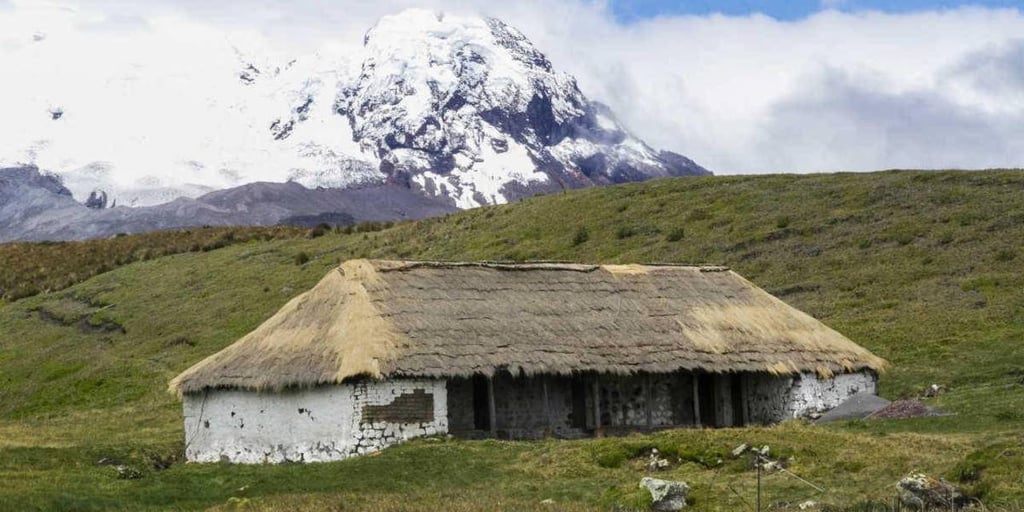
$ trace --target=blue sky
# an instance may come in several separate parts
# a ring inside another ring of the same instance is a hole
[[[992,8],[1013,8],[1020,9],[1024,4],[1024,0],[979,0],[970,2],[957,0],[765,0],[610,0],[609,5],[620,21],[629,21],[663,15],[676,15],[685,14],[702,15],[716,13],[731,15],[746,15],[754,13],[761,13],[780,20],[793,20],[800,19],[824,9],[831,8],[849,12],[853,11],[874,10],[895,13],[902,13],[926,10],[947,9],[965,6],[982,6]]]

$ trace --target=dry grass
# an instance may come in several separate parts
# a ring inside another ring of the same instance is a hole
[[[207,388],[279,389],[340,382],[349,377],[425,376],[444,377],[492,374],[500,368],[529,375],[542,374],[669,372],[680,370],[769,372],[775,374],[815,372],[824,376],[867,369],[880,371],[887,363],[827,326],[770,295],[729,270],[718,267],[621,265],[605,266],[563,265],[549,263],[512,265],[351,260],[331,271],[311,290],[294,299],[252,333],[176,377],[169,386],[174,393],[197,392]]]

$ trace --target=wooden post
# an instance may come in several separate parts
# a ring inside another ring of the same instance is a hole
[[[603,437],[603,432],[601,428],[600,392],[599,385],[599,377],[595,373],[593,381],[593,397],[594,425],[595,437]]]
[[[755,460],[757,472],[757,512],[762,512],[762,501],[761,480],[761,476],[762,460],[759,452],[755,454]]]
[[[616,390],[618,397],[618,405],[619,410],[620,426],[625,427],[627,426],[627,401],[622,391],[623,390],[622,383],[622,377],[618,376],[616,379]],[[611,404],[609,404],[610,409],[611,411]]]
[[[700,402],[699,395],[699,379],[696,373],[691,373],[692,386],[693,392],[693,398],[694,420],[696,428],[701,428]]]
[[[646,419],[646,424],[648,428],[653,427],[652,408],[652,403],[651,376],[649,373],[645,373],[643,385],[644,389],[644,399]]]
[[[547,376],[542,374],[541,378],[543,394],[544,408],[545,417],[548,433],[549,436],[553,432],[551,417],[547,381]]]
[[[739,426],[745,426],[749,423],[749,419],[748,401],[746,395],[746,389],[747,387],[745,382],[746,378],[745,374],[740,373],[735,380],[739,389],[738,393],[740,397]]]
[[[496,417],[496,410],[493,377],[488,375],[487,384],[489,415],[489,426],[490,434],[493,438],[497,436]]]

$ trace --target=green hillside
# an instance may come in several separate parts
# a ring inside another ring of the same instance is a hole
[[[685,178],[577,191],[459,213],[371,232],[333,232],[317,237],[238,241],[213,250],[176,253],[153,244],[151,257],[109,262],[110,271],[91,277],[51,280],[74,286],[0,304],[0,510],[204,509],[475,510],[480,508],[530,510],[549,497],[562,509],[629,509],[642,502],[637,487],[646,450],[653,445],[683,461],[662,476],[691,482],[696,510],[738,510],[753,496],[753,474],[746,461],[730,459],[729,451],[741,442],[771,445],[773,452],[793,456],[789,469],[827,489],[821,494],[783,473],[766,476],[769,503],[794,505],[808,499],[844,510],[869,501],[892,501],[895,480],[915,469],[952,479],[995,511],[1024,508],[1024,274],[1024,173],[1020,171],[936,172],[895,171],[869,174]],[[165,389],[169,378],[249,331],[342,260],[359,257],[460,260],[567,260],[591,262],[680,262],[724,264],[890,361],[893,368],[881,378],[881,393],[888,398],[911,397],[933,383],[948,389],[929,403],[955,414],[934,418],[862,421],[824,428],[791,423],[777,428],[669,432],[650,436],[565,442],[416,441],[369,458],[309,466],[249,467],[181,464],[180,404]],[[114,467],[100,462],[118,462],[140,470],[142,479],[118,479]],[[13,288],[21,273],[6,269]],[[48,283],[45,268],[32,279]]]

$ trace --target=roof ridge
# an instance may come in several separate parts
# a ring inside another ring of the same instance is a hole
[[[646,267],[681,268],[688,268],[697,269],[703,272],[719,272],[732,270],[728,266],[716,264],[676,263],[670,262],[594,263],[563,260],[530,260],[522,261],[500,260],[458,261],[432,260],[401,260],[371,259],[371,263],[379,272],[405,271],[420,268],[457,268],[466,267],[485,268],[499,270],[562,270],[582,272],[589,272],[608,267],[632,265]]]

